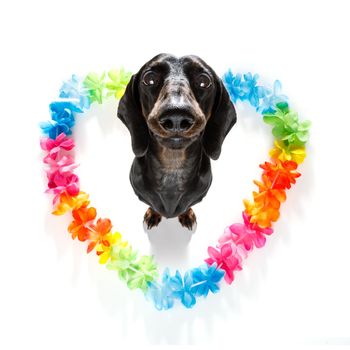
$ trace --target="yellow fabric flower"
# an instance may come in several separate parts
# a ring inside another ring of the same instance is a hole
[[[72,196],[65,192],[64,192],[60,195],[59,200],[59,202],[56,207],[56,208],[52,213],[52,214],[57,215],[62,215],[69,211],[83,207],[87,207],[90,203],[89,199],[89,195],[84,192],[78,192],[80,193],[76,196]]]
[[[110,233],[105,236],[104,240],[109,242],[109,245],[107,246],[102,243],[98,244],[96,247],[96,252],[99,257],[100,257],[99,262],[101,264],[105,264],[110,258],[112,249],[117,246],[120,248],[124,248],[128,246],[128,242],[126,241],[122,241],[122,235],[118,232],[116,232],[112,234]]]
[[[301,164],[304,160],[306,156],[305,146],[294,146],[292,145],[286,146],[283,142],[275,140],[274,145],[276,146],[275,147],[271,149],[269,153],[272,159],[284,161],[294,161],[298,164]]]
[[[127,86],[130,80],[132,75],[131,72],[128,72],[123,69],[125,68],[122,68],[118,70],[112,70],[108,72],[108,76],[110,79],[110,81],[106,83],[106,88],[108,89],[107,96],[114,96],[117,98],[116,99],[120,100],[124,94]]]

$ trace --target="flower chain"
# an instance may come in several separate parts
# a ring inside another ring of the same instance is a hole
[[[280,213],[280,204],[286,200],[286,192],[301,174],[296,171],[306,156],[305,147],[308,138],[310,121],[300,122],[296,113],[289,108],[287,97],[281,94],[281,82],[275,81],[272,90],[258,84],[259,76],[250,73],[234,75],[231,70],[226,71],[222,79],[233,103],[240,101],[247,102],[263,115],[263,121],[272,126],[272,133],[275,139],[274,146],[270,152],[271,161],[261,164],[262,174],[260,181],[254,180],[258,191],[254,191],[252,200],[244,200],[243,221],[226,227],[219,239],[216,247],[208,247],[208,257],[201,266],[189,269],[183,275],[178,271],[172,276],[169,269],[165,269],[160,279],[157,265],[152,256],[140,255],[122,237],[120,233],[114,231],[111,220],[107,218],[98,218],[96,209],[90,205],[89,196],[80,189],[78,176],[73,172],[76,167],[72,151],[75,146],[72,134],[76,116],[83,114],[94,103],[102,103],[105,98],[114,97],[119,100],[123,95],[132,74],[122,69],[100,74],[90,73],[83,80],[74,75],[71,79],[63,83],[58,98],[49,105],[51,120],[39,124],[44,135],[39,142],[44,153],[43,161],[46,166],[48,185],[46,192],[54,195],[52,213],[56,215],[71,214],[72,220],[67,229],[72,238],[87,243],[87,253],[95,251],[101,264],[105,264],[108,269],[116,271],[120,279],[125,282],[130,289],[140,289],[158,310],[172,308],[177,299],[187,308],[194,307],[197,299],[219,291],[221,282],[232,283],[237,271],[242,269],[242,262],[255,247],[260,248],[265,245],[266,236],[273,234],[272,223],[278,220]]]

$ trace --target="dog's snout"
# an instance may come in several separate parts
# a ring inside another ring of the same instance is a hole
[[[160,124],[166,131],[175,133],[179,132],[183,132],[189,129],[190,129],[194,122],[194,118],[189,116],[173,115],[169,115],[171,116],[166,116],[160,119]]]

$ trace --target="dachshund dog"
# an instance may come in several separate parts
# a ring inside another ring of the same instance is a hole
[[[210,159],[217,160],[220,154],[223,141],[236,121],[235,109],[221,80],[209,65],[197,56],[190,55],[178,58],[169,54],[159,54],[143,65],[137,73],[132,76],[118,107],[118,116],[128,129],[131,135],[132,147],[135,156],[130,173],[130,181],[136,195],[144,202],[150,206],[143,217],[148,229],[158,225],[163,215],[167,218],[178,217],[181,224],[189,229],[196,223],[196,217],[191,207],[202,200],[207,193],[212,181]]]

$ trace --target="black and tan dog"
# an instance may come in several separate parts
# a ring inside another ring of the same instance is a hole
[[[212,179],[210,159],[218,159],[224,139],[236,121],[235,109],[221,80],[212,69],[203,60],[196,56],[186,56],[178,58],[168,54],[159,54],[142,66],[138,73],[133,75],[119,104],[118,116],[127,127],[131,135],[132,147],[135,156],[130,173],[130,181],[138,198],[150,206],[143,218],[149,228],[158,225],[162,216],[169,218],[178,216],[180,223],[190,229],[196,221],[196,217],[191,207],[202,200],[211,185]]]

